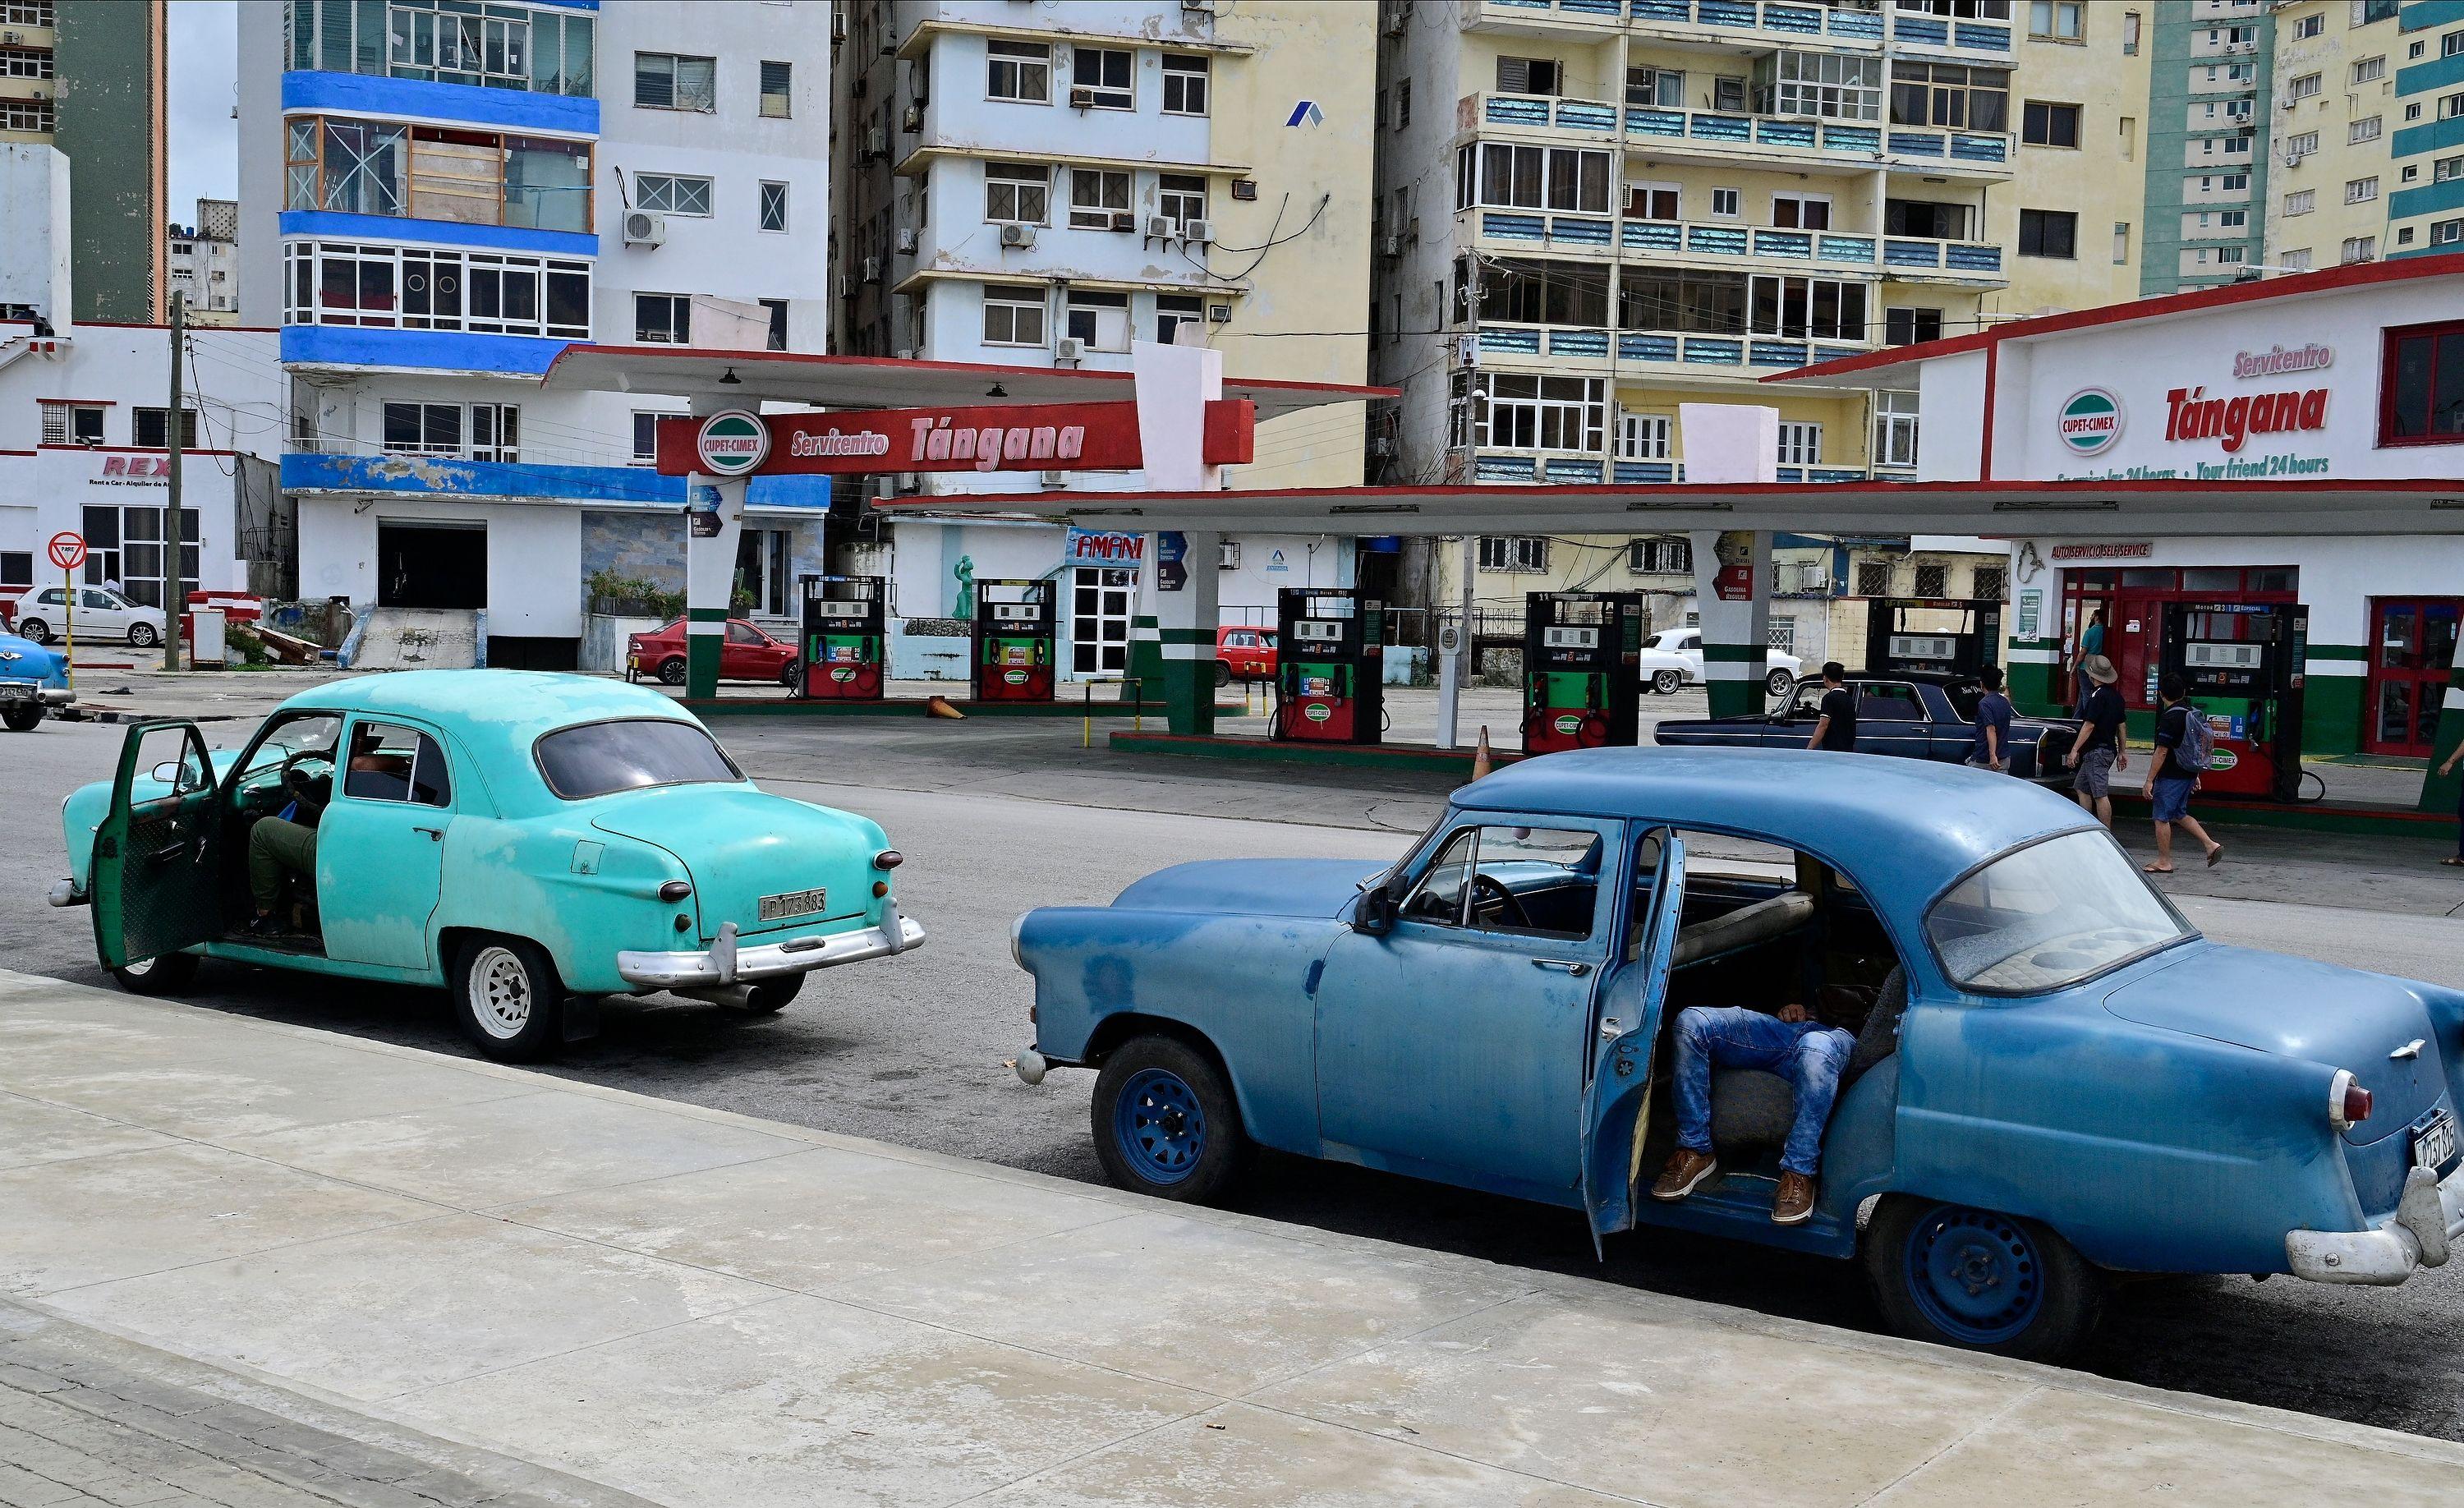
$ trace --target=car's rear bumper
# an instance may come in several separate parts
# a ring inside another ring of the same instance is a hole
[[[710,989],[789,976],[836,966],[897,954],[922,945],[926,935],[922,926],[903,916],[893,901],[886,904],[882,925],[826,936],[815,935],[747,947],[737,947],[733,924],[723,924],[719,940],[707,950],[693,951],[620,951],[616,958],[617,972],[627,983],[641,990]]]
[[[2336,1284],[2392,1285],[2404,1283],[2418,1267],[2442,1267],[2464,1234],[2464,1167],[2441,1181],[2426,1167],[2411,1169],[2395,1213],[2374,1230],[2359,1232],[2293,1231],[2286,1235],[2287,1259],[2293,1275],[2310,1280]]]
[[[63,687],[55,687],[28,681],[0,679],[0,702],[13,702],[31,699],[48,707],[61,707],[74,704],[77,698],[73,689]],[[31,698],[26,695],[25,691],[31,691]]]

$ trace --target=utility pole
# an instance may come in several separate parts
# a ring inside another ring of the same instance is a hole
[[[185,341],[185,292],[174,289],[170,301],[169,399],[166,423],[168,462],[166,502],[162,529],[163,670],[173,673],[180,669],[179,639],[181,565],[185,540],[182,523],[183,419],[183,361]]]

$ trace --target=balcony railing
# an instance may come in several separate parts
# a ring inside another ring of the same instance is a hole
[[[1727,224],[1630,220],[1622,226],[1622,246],[1629,251],[1697,257],[1743,257],[1870,267],[1875,261],[1877,241],[1874,236]]]
[[[1723,30],[1774,33],[1794,37],[1826,37],[1837,40],[1880,41],[1883,34],[1882,16],[1875,11],[1845,10],[1783,0],[1631,0],[1630,15],[1636,23],[1688,24]]]
[[[1781,337],[1755,334],[1709,335],[1640,331],[1613,331],[1598,327],[1488,324],[1479,329],[1477,345],[1481,356],[1608,360],[1614,342],[1615,360],[1685,366],[1788,368],[1861,354],[1873,348],[1873,343]]]
[[[1551,97],[1485,93],[1463,98],[1458,121],[1466,130],[1478,125],[1562,130],[1600,138],[1617,136],[1621,119],[1627,141],[1701,142],[1715,148],[1740,145],[1837,154],[1869,163],[1885,155],[1923,160],[1928,163],[2001,166],[2010,159],[2011,138],[2005,134],[1752,114],[1749,112],[1639,105],[1621,107],[1612,102]]]
[[[1891,31],[1893,41],[1903,45],[1994,54],[2007,56],[2013,49],[2011,25],[1963,19],[1955,19],[1894,10],[1891,13]]]
[[[1886,237],[1882,256],[1886,269],[1927,271],[1999,278],[2003,267],[2002,250],[1998,245],[1952,240],[1896,237]]]
[[[1485,451],[1475,451],[1472,458],[1473,479],[1477,482],[1574,485],[1608,483],[1628,486],[1677,483],[1686,479],[1683,461],[1604,460],[1596,457]],[[1782,466],[1776,469],[1775,480],[1784,483],[1833,483],[1863,481],[1876,472],[1864,466]]]

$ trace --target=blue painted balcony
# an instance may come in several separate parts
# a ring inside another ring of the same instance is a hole
[[[1585,360],[1607,362],[1614,348],[1614,364],[1654,363],[1674,367],[1721,367],[1734,369],[1781,369],[1861,354],[1874,348],[1874,339],[1862,342],[1751,335],[1708,335],[1648,331],[1610,331],[1599,328],[1497,323],[1481,325],[1475,341],[1481,364],[1518,368],[1523,361],[1552,369],[1590,372],[1592,367],[1562,367],[1563,361]],[[1881,333],[1879,320],[1870,329],[1877,341]]]
[[[1689,261],[1741,259],[1871,269],[1876,258],[1876,238],[1864,235],[1746,226],[1724,222],[1667,222],[1628,220],[1622,227],[1623,249],[1649,261],[1663,256]]]
[[[1904,274],[1924,280],[1950,280],[1972,286],[2006,286],[2008,279],[2004,273],[2002,248],[1989,243],[1891,236],[1882,243],[1885,275]]]
[[[1951,57],[2009,60],[2013,52],[2012,27],[2007,23],[1944,17],[1895,10],[1891,11],[1891,39],[1896,46]]]
[[[1879,44],[1884,35],[1884,20],[1878,11],[1840,9],[1795,0],[1630,0],[1628,12],[1635,30],[1683,40],[1701,40],[1712,35],[1726,41],[1763,40],[1783,46],[1817,39],[1832,45]]]

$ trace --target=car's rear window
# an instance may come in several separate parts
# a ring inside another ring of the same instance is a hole
[[[534,747],[538,763],[552,792],[566,799],[583,799],[623,790],[689,783],[735,783],[744,777],[706,732],[694,724],[658,719],[634,719],[578,725],[542,735]]]
[[[1984,993],[2025,994],[2064,987],[2131,958],[2197,935],[2169,902],[2144,878],[2136,863],[2102,830],[2084,830],[2050,839],[2007,853],[1974,871],[1934,905],[1925,918],[1926,930],[1952,982]]]

